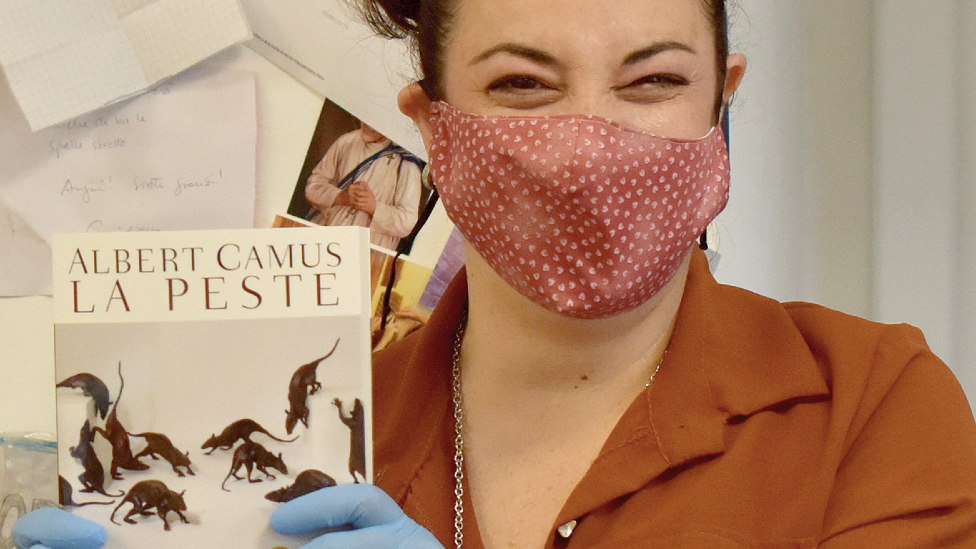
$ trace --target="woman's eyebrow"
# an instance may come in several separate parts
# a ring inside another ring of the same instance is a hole
[[[691,47],[684,43],[671,41],[658,42],[644,48],[634,51],[625,58],[622,65],[632,65],[666,51],[675,50],[685,51],[693,54],[697,52]]]
[[[513,43],[501,43],[486,50],[477,55],[469,62],[469,66],[479,63],[499,53],[506,53],[529,60],[542,65],[550,66],[559,65],[558,60],[550,54],[544,51],[524,45]]]

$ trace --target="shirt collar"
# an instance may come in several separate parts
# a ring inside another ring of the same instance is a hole
[[[637,490],[667,470],[725,452],[724,431],[726,425],[760,411],[800,399],[825,398],[829,393],[824,377],[812,353],[784,308],[777,302],[738,288],[718,284],[711,275],[703,252],[695,249],[668,353],[651,386],[633,402],[611,434],[603,449],[557,518],[557,524],[573,520],[611,500]],[[455,335],[466,305],[467,289],[464,268],[452,281],[426,326],[417,335],[403,371],[400,388],[390,405],[395,414],[380,414],[393,424],[383,430],[396,438],[399,444],[379,444],[377,480],[390,479],[383,486],[399,501],[403,501],[418,472],[428,461],[444,462],[437,468],[448,468],[452,456],[441,456],[453,438],[450,383]],[[445,471],[444,490],[453,489],[453,475]]]
[[[724,432],[726,425],[768,408],[799,399],[823,398],[830,394],[821,371],[801,335],[779,302],[737,288],[718,284],[710,274],[704,253],[695,248],[682,301],[666,357],[650,387],[633,402],[609,437],[599,456],[566,504],[557,520],[559,524],[575,519],[609,501],[637,490],[666,471],[723,453],[725,449]]]

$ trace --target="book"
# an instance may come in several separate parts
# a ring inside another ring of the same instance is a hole
[[[58,440],[58,464],[62,487],[75,505],[98,501],[102,504],[68,507],[77,514],[106,526],[109,548],[178,548],[217,546],[255,548],[299,547],[309,539],[278,535],[268,527],[268,517],[284,498],[307,489],[371,479],[371,409],[369,257],[367,229],[356,227],[246,229],[242,230],[67,234],[55,236],[53,250]]]

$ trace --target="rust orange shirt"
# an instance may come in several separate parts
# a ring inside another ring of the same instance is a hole
[[[976,547],[976,426],[964,393],[948,368],[929,350],[919,330],[903,325],[881,325],[807,303],[781,303],[738,288],[718,284],[710,274],[703,254],[696,250],[667,356],[652,385],[630,405],[554,522],[546,548],[597,548],[913,548]],[[467,297],[463,270],[448,289],[426,327],[374,357],[375,481],[395,499],[411,517],[432,531],[446,547],[454,547],[454,427],[450,385],[454,336]],[[464,547],[482,547],[470,499],[465,501]],[[575,519],[576,527],[567,539],[557,533],[557,527]]]

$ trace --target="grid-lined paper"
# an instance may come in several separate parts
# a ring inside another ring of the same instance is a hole
[[[248,39],[250,32],[238,0],[0,0],[0,60],[10,85],[32,129],[36,130],[61,122],[135,94],[229,46]]]

